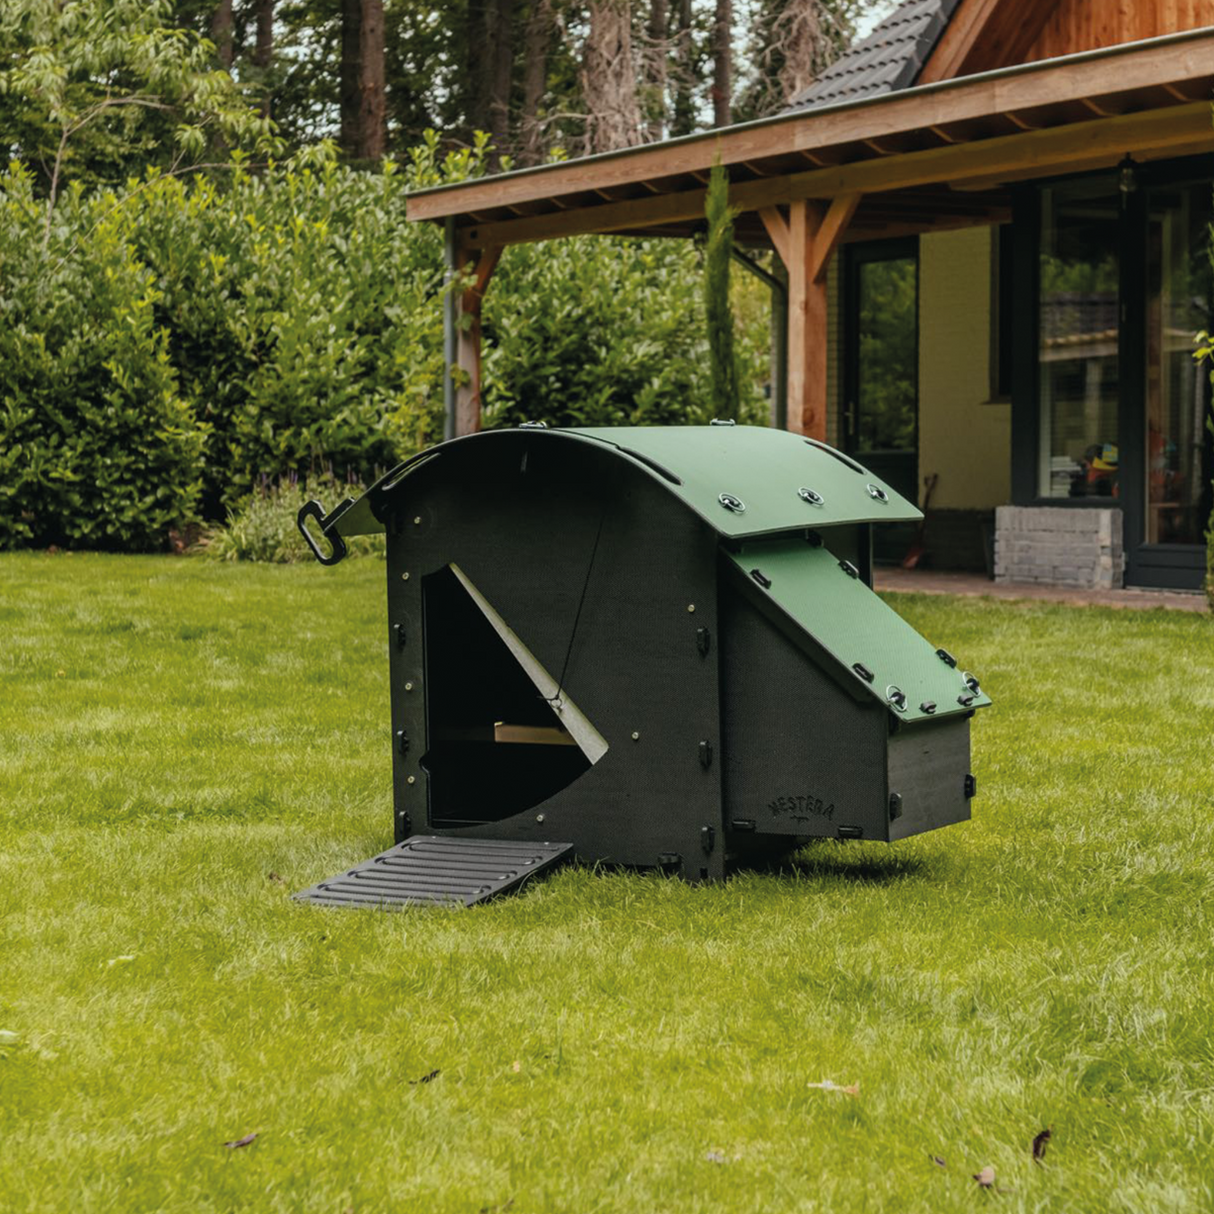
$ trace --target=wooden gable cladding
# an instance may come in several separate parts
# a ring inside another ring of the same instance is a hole
[[[1023,61],[1037,61],[1083,50],[1096,49],[1214,25],[1214,6],[1207,0],[1133,0],[1111,4],[1108,0],[1063,0],[1056,5]]]
[[[921,85],[1086,51],[1098,50],[1214,25],[1214,7],[1209,0],[962,0],[915,83]]]

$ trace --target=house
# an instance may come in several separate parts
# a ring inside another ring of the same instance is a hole
[[[1193,334],[1210,326],[1211,278],[1207,246],[1214,175],[1214,33],[1208,5],[1185,0],[908,0],[778,116],[698,135],[415,193],[409,201],[412,219],[445,223],[450,264],[476,266],[477,287],[449,303],[449,354],[466,372],[448,386],[454,430],[474,431],[479,419],[479,305],[498,257],[506,245],[590,232],[690,237],[702,222],[706,177],[718,157],[729,171],[740,245],[776,251],[786,322],[772,421],[850,452],[910,498],[936,476],[928,541],[938,567],[990,567],[997,578],[1105,586],[1199,587],[1213,471],[1207,375],[1192,361]]]

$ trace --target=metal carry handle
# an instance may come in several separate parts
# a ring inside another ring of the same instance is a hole
[[[341,535],[335,531],[331,533],[324,531],[326,516],[320,503],[314,499],[305,503],[300,509],[297,516],[297,526],[318,562],[326,566],[337,565],[347,554],[347,547]],[[332,552],[328,557],[324,554],[306,522],[307,518],[314,518],[321,528],[322,533],[332,546]]]

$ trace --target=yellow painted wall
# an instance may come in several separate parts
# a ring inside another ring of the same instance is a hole
[[[924,235],[920,237],[919,436],[920,485],[925,475],[940,474],[931,506],[940,509],[987,509],[1010,502],[1010,404],[989,402],[991,327],[991,250],[996,228],[979,227]]]

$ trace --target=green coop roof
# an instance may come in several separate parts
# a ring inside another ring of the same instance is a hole
[[[651,468],[685,503],[724,536],[740,538],[803,528],[855,523],[914,520],[921,517],[919,510],[880,479],[840,452],[787,431],[760,427],[717,425],[713,426],[591,428],[555,432],[606,442]],[[741,511],[722,504],[723,495],[742,505]]]
[[[945,657],[824,547],[813,548],[803,540],[780,539],[749,543],[729,556],[776,608],[809,635],[861,687],[883,703],[891,704],[891,692],[898,689],[905,695],[904,710],[890,707],[896,716],[911,721],[964,713],[991,703],[987,695],[968,686],[963,665]]]
[[[525,431],[540,441],[579,441],[606,445],[650,473],[723,536],[738,539],[795,530],[858,523],[896,522],[921,518],[919,510],[879,478],[842,453],[790,432],[760,427],[715,425],[707,426],[540,429]],[[483,432],[431,449],[389,473],[360,500],[343,503],[325,519],[324,530],[347,536],[383,531],[382,512],[374,506],[417,469],[466,442],[484,442],[520,432],[514,429]]]

